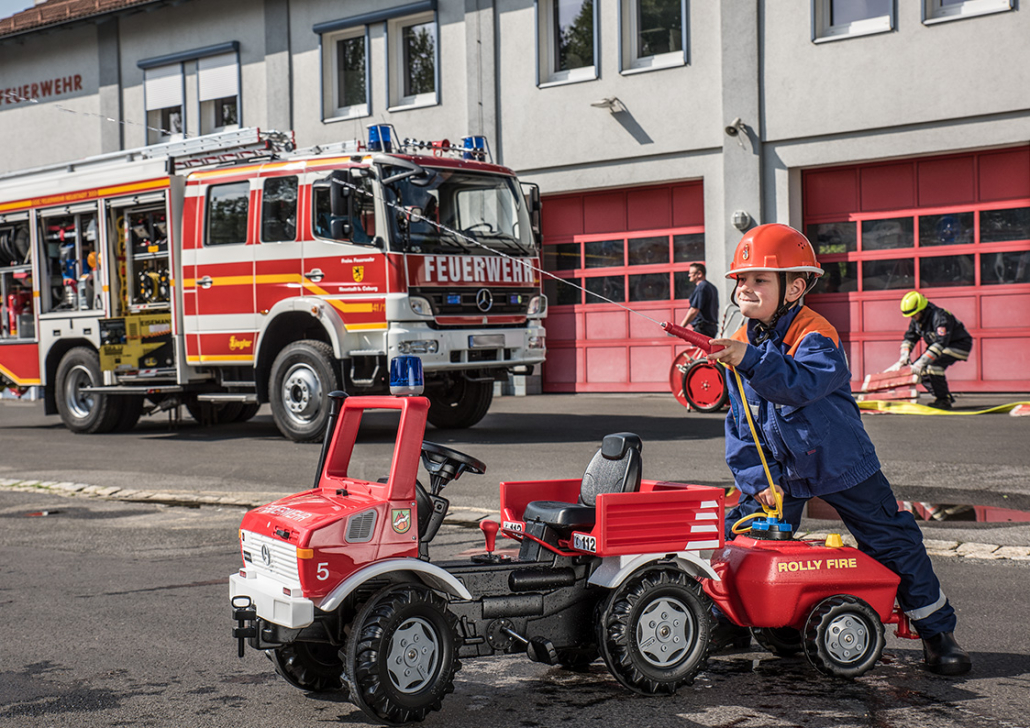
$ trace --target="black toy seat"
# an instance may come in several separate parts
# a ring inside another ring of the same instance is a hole
[[[601,447],[595,454],[584,473],[578,504],[549,501],[532,501],[526,507],[523,518],[527,525],[531,522],[542,524],[561,532],[592,529],[595,522],[596,496],[602,493],[635,492],[640,489],[642,470],[642,440],[634,433],[618,433],[605,436]]]

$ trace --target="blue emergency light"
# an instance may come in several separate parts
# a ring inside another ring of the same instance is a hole
[[[467,136],[463,138],[463,159],[471,159],[481,161],[485,160],[487,147],[485,136]]]
[[[375,152],[381,152],[392,153],[392,125],[384,124],[374,124],[367,127],[368,135],[368,150]]]
[[[403,355],[393,358],[390,365],[390,393],[395,396],[420,395],[424,392],[424,377],[422,363],[420,357]]]

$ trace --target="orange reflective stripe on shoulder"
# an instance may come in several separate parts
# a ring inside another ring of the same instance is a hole
[[[794,356],[804,337],[812,333],[818,333],[833,341],[836,347],[840,345],[839,336],[835,328],[822,316],[806,306],[803,306],[794,319],[784,337],[783,344],[789,347],[788,355]]]

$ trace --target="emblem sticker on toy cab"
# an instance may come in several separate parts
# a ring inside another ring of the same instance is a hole
[[[573,535],[573,548],[577,550],[584,551],[592,553],[596,553],[596,537],[576,532]]]
[[[409,530],[411,525],[411,509],[393,509],[391,517],[392,527],[395,532],[403,534]]]

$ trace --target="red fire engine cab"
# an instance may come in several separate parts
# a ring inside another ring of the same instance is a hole
[[[417,353],[424,363],[431,424],[445,428],[469,427],[482,419],[492,402],[494,381],[529,372],[544,359],[546,302],[539,280],[539,191],[534,185],[522,185],[511,170],[492,164],[485,138],[466,137],[462,145],[397,139],[391,126],[374,126],[367,140],[294,151],[292,135],[247,129],[132,150],[0,176],[0,386],[43,386],[47,414],[59,413],[70,430],[91,433],[130,429],[142,414],[183,404],[201,422],[243,421],[268,402],[281,433],[295,440],[318,439],[326,429],[330,390],[373,395],[387,392],[387,362],[394,356]]]

